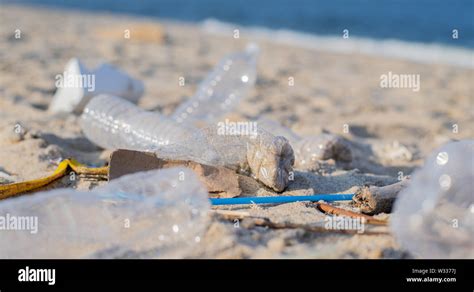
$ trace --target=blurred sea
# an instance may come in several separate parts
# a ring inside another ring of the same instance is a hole
[[[325,1],[311,0],[126,0],[1,0],[0,3],[12,3],[103,12],[122,13],[182,21],[202,23],[207,30],[213,32],[226,32],[230,29],[238,28],[260,37],[270,37],[280,42],[339,51],[358,52],[399,57],[429,62],[441,59],[448,63],[473,67],[474,37],[474,0],[329,0]],[[343,40],[343,33],[347,29],[350,38]],[[458,30],[458,38],[453,38],[453,29]]]

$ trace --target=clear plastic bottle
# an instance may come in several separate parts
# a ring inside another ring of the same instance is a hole
[[[317,161],[332,159],[339,161],[346,162],[352,161],[352,152],[346,140],[340,136],[328,133],[322,133],[318,135],[308,136],[303,138],[294,144],[292,144],[295,149],[296,162],[296,166],[301,169],[312,168]]]
[[[219,117],[235,108],[239,101],[248,94],[255,84],[257,72],[257,59],[259,50],[257,45],[250,43],[244,51],[231,54],[222,59],[209,75],[201,82],[195,95],[185,102],[182,103],[170,117],[178,123],[191,124],[197,121],[203,121],[208,123],[212,123]]]
[[[89,192],[61,189],[0,201],[0,217],[7,218],[8,230],[0,230],[0,258],[105,258],[124,257],[179,258],[185,256],[188,251],[199,243],[208,225],[210,205],[207,191],[193,172],[185,168],[171,168],[137,173],[121,177],[112,181],[104,187],[99,187]],[[30,227],[22,230],[11,230],[13,219]],[[37,223],[35,231],[34,219]]]
[[[433,153],[425,162],[424,166],[414,173],[408,187],[400,193],[395,203],[391,221],[391,228],[400,245],[414,255],[423,258],[455,258],[459,259],[474,258],[474,140],[464,140],[462,141],[449,143]]]
[[[144,111],[126,100],[112,96],[102,95],[92,99],[86,106],[81,118],[81,127],[87,138],[93,142],[105,148],[116,149],[120,148],[125,149],[154,152],[160,158],[175,160],[190,160],[209,165],[220,166],[244,170],[266,185],[278,191],[282,191],[287,186],[294,161],[293,151],[287,140],[282,137],[276,137],[263,130],[259,130],[254,133],[246,133],[235,135],[219,131],[219,125],[211,125],[203,129],[196,128],[192,125],[179,124],[157,113]]]
[[[203,147],[205,140],[193,126],[179,125],[174,121],[158,113],[145,111],[128,101],[118,97],[107,95],[100,95],[95,97],[87,104],[81,117],[81,128],[88,139],[100,146],[107,149],[126,149],[143,151],[158,152],[162,158],[190,160],[214,165],[217,158],[212,149]]]
[[[152,147],[158,145],[166,145],[181,141],[188,135],[192,134],[192,132],[158,113],[148,112],[138,107],[126,100],[115,96],[107,95],[100,95],[95,97],[87,104],[81,119],[81,125],[87,137],[100,146],[106,148],[124,148],[131,147],[137,150],[148,150]],[[108,134],[104,137],[104,131]]]

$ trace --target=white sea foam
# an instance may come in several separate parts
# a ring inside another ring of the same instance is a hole
[[[391,39],[387,40],[379,40],[368,38],[351,36],[345,40],[342,36],[324,36],[300,32],[284,29],[270,29],[262,27],[246,26],[223,22],[213,19],[208,19],[202,22],[202,29],[206,32],[211,34],[228,35],[232,36],[235,29],[239,29],[240,36],[244,35],[249,38],[257,40],[269,40],[277,43],[318,50],[349,54],[356,53],[408,60],[422,63],[445,64],[474,69],[474,50],[458,47],[444,45],[412,42]]]

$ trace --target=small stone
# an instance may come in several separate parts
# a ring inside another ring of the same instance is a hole
[[[15,182],[15,181],[14,177],[3,171],[0,171],[0,184],[9,184]]]
[[[28,131],[26,127],[25,127],[21,124],[17,122],[7,125],[1,133],[2,138],[12,143],[16,143],[24,140],[26,135]]]

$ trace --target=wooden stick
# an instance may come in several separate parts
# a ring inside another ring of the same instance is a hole
[[[244,219],[249,220],[250,226],[255,226],[266,227],[274,229],[302,229],[308,232],[314,232],[325,233],[332,232],[330,233],[351,234],[357,234],[360,233],[356,230],[346,230],[342,229],[340,230],[330,229],[320,226],[313,226],[305,224],[287,223],[277,223],[272,221],[268,218],[264,217],[251,216],[248,212],[225,210],[211,210],[210,213],[218,216],[226,220]],[[372,235],[386,234],[389,232],[377,231],[369,231],[365,230],[363,234]],[[384,223],[379,225],[383,225],[386,223],[384,221],[378,220],[366,215],[355,213],[357,215],[370,217],[373,225],[377,221]],[[329,206],[331,205],[323,204]],[[354,213],[349,211],[347,212]]]
[[[217,215],[224,218],[225,219],[230,220],[248,218],[246,217],[251,217],[250,213],[241,211],[223,210],[211,210],[210,213],[213,214]]]
[[[327,229],[321,226],[314,226],[305,224],[287,223],[280,223],[274,222],[267,218],[255,218],[251,217],[253,225],[258,226],[266,227],[274,229],[302,229],[309,232],[329,233],[353,234],[359,234],[358,230],[354,230],[338,229],[339,230],[331,229]],[[367,230],[363,232],[366,235],[373,235],[388,234],[388,232],[378,231],[367,231]]]
[[[409,183],[409,178],[391,185],[381,187],[373,186],[368,187],[364,187],[358,190],[353,198],[354,205],[359,208],[360,208],[361,212],[372,215],[384,212],[385,213],[390,213],[392,209],[393,204],[399,192],[405,188],[406,188]]]
[[[323,203],[315,203],[316,207],[321,211],[327,214],[334,215],[351,217],[352,218],[361,218],[365,219],[365,222],[369,224],[380,225],[387,225],[387,222],[383,220],[376,219],[371,216],[354,212],[340,208],[335,207],[331,205]]]

